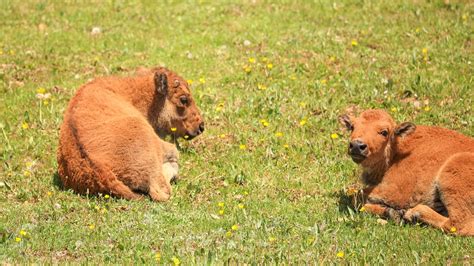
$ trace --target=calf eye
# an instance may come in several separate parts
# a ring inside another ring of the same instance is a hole
[[[388,131],[387,130],[383,130],[378,134],[380,134],[385,137],[389,136],[388,135]]]
[[[180,99],[181,104],[186,105],[187,105],[189,101],[187,97],[185,96],[181,96]]]

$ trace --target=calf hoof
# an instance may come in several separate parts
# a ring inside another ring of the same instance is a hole
[[[408,210],[407,210],[403,217],[405,220],[409,222],[414,224],[418,222],[420,218],[420,213],[413,208]]]

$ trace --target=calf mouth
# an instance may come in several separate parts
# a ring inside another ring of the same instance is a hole
[[[348,155],[350,155],[352,159],[355,163],[359,164],[364,161],[367,157],[364,155],[357,153],[351,153]]]

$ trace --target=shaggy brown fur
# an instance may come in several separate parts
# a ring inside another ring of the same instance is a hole
[[[176,74],[164,68],[155,68],[132,77],[109,77],[97,79],[81,87],[69,103],[60,132],[60,141],[57,155],[59,167],[58,171],[64,186],[82,194],[89,194],[105,193],[128,199],[136,199],[147,193],[153,200],[162,201],[169,199],[171,192],[170,180],[177,175],[177,165],[178,153],[174,145],[162,141],[158,136],[170,135],[191,139],[205,130],[200,113],[191,95],[187,82]]]
[[[356,118],[345,115],[339,118],[341,122],[352,131],[349,149],[349,153],[354,161],[362,166],[363,170],[362,180],[366,186],[364,192],[367,203],[363,206],[368,212],[398,220],[403,218],[409,221],[419,220],[423,222],[446,231],[456,232],[461,235],[474,235],[474,140],[457,132],[438,127],[428,126],[416,126],[411,123],[404,123],[397,125],[387,113],[381,110],[368,110]]]

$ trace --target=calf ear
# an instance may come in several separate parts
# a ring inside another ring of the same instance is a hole
[[[166,95],[168,91],[168,83],[166,74],[162,72],[156,72],[154,76],[154,81],[156,89],[157,92],[163,95]]]
[[[396,127],[394,132],[396,137],[397,136],[400,137],[404,137],[412,133],[416,130],[416,125],[410,122],[404,122],[402,123]]]
[[[353,129],[352,120],[351,122],[351,117],[349,115],[345,114],[346,115],[342,115],[338,117],[339,122],[343,125],[349,130],[351,130]]]

